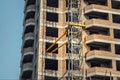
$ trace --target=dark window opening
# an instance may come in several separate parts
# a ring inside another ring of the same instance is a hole
[[[120,39],[120,30],[114,29],[114,38],[116,38]]]
[[[88,62],[90,62],[90,66],[93,67],[100,67],[111,68],[112,66],[112,61],[111,60],[99,59],[93,59]],[[107,64],[106,65],[106,63],[107,63]]]
[[[29,33],[33,33],[34,31],[34,26],[32,25],[30,25],[26,27],[24,34]]]
[[[22,80],[24,80],[31,79],[32,73],[32,71],[30,70],[26,70],[28,71],[23,72],[22,76]]]
[[[88,29],[87,29],[90,35],[93,34],[99,34],[106,35],[110,35],[109,30],[108,28],[104,28],[96,26],[95,26],[93,27],[92,27]]]
[[[51,53],[51,51],[52,51],[57,48],[58,48],[58,44],[55,44],[51,49],[47,51],[47,53]],[[52,43],[46,42],[46,51],[49,47],[50,46],[54,43]],[[55,52],[52,53],[56,53],[57,55],[58,51],[57,49]]]
[[[120,15],[113,15],[115,14],[112,15],[113,19],[113,23],[120,23]]]
[[[79,70],[81,68],[79,67],[79,60],[66,60],[66,68],[67,70],[72,70],[72,68],[73,68],[73,70]],[[72,65],[72,62],[73,62],[73,65]],[[72,67],[73,66],[73,67]]]
[[[56,77],[45,76],[45,80],[58,80],[58,78]]]
[[[69,53],[68,48],[68,44],[66,44],[66,53]]]
[[[58,13],[56,13],[46,12],[47,20],[48,21],[58,22]]]
[[[58,8],[58,3],[59,5],[58,0],[47,0],[47,6],[54,7]]]
[[[120,56],[120,45],[116,44],[115,45],[115,54],[119,54]]]
[[[26,55],[25,57],[24,55],[23,63],[27,63],[32,62],[33,58],[33,55]]]
[[[36,79],[37,77],[37,65],[35,64],[33,75],[33,78]]]
[[[27,6],[31,5],[35,5],[36,1],[37,0],[28,0],[27,5]]]
[[[46,59],[45,60],[45,69],[52,70],[58,70],[58,60]]]
[[[120,71],[120,61],[116,61],[116,65],[117,69],[116,67],[117,71]]]
[[[117,79],[118,80],[120,80],[119,76]]]
[[[24,48],[33,47],[34,41],[35,40],[27,40],[26,42],[25,40],[24,47]]]
[[[90,47],[90,50],[100,50],[107,51],[111,51],[111,48],[109,43],[105,43],[95,42],[87,45]]]
[[[93,18],[97,19],[101,19],[108,20],[108,14],[106,13],[97,12],[93,11],[94,12],[90,12],[86,14],[86,18],[89,19],[95,19]]]
[[[66,13],[66,22],[69,21],[71,21],[71,18],[70,13]]]
[[[81,80],[81,76],[68,76],[70,77],[66,77],[66,80]]]
[[[26,15],[25,20],[28,19],[36,17],[35,16],[35,12],[28,12]]]
[[[96,75],[96,76],[89,77],[88,76],[86,80],[113,80],[113,77],[100,76]]]
[[[66,7],[70,7],[70,1],[72,0],[66,0]]]
[[[83,0],[89,5],[94,4],[107,6],[107,0]]]
[[[48,27],[46,27],[46,36],[58,37],[58,28]]]
[[[120,9],[120,1],[118,1],[112,0],[112,8],[115,9]]]

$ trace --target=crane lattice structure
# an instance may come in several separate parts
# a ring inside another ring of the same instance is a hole
[[[69,15],[68,30],[68,67],[69,65],[68,72],[68,80],[82,80],[83,78],[83,65],[82,67],[83,59],[82,50],[83,46],[82,35],[83,30],[85,26],[85,25],[82,24],[81,16],[82,12],[81,4],[81,0],[68,0],[68,9]]]
[[[50,50],[63,36],[67,35],[68,39],[67,37],[68,40],[62,44],[57,48],[56,48],[50,52],[52,53],[59,49],[60,48],[64,45],[67,44],[68,52],[68,69],[66,73],[58,80],[61,80],[67,73],[68,80],[83,80],[83,66],[82,68],[83,59],[82,50],[83,46],[82,33],[85,27],[85,26],[86,25],[82,24],[81,15],[82,11],[81,6],[81,0],[65,0],[67,1],[68,13],[68,27],[67,27],[65,32],[50,46],[48,48],[46,51],[46,52]]]

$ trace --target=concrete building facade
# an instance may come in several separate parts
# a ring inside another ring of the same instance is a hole
[[[82,39],[83,43],[82,47],[82,59],[77,60],[80,66],[79,70],[74,69],[70,69],[70,70],[73,74],[73,78],[71,79],[68,72],[68,68],[71,66],[68,66],[69,61],[68,60],[68,51],[67,44],[63,46],[54,52],[52,53],[50,52],[57,48],[63,43],[67,40],[67,35],[63,36],[56,44],[55,42],[65,31],[68,26],[68,18],[70,17],[68,9],[68,4],[70,0],[25,0],[24,14],[23,29],[23,38],[22,36],[23,41],[21,53],[22,52],[20,68],[21,66],[20,80],[120,80],[120,0],[80,0],[80,3],[77,4],[81,6],[81,16],[80,18],[82,23],[86,25],[85,29],[81,32],[83,33]],[[48,50],[47,50],[54,42],[55,44],[53,47]],[[75,57],[78,55],[74,54],[71,56]],[[73,0],[74,1],[77,2],[77,0]]]

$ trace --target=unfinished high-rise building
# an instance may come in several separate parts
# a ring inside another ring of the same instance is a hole
[[[23,31],[23,35],[22,37],[23,41],[21,53],[22,53],[20,66],[21,68],[20,76],[20,80],[120,80],[120,0],[25,0],[24,12]]]

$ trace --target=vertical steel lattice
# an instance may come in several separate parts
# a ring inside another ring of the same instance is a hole
[[[81,65],[80,65],[82,61],[81,55],[82,49],[82,27],[78,26],[70,25],[72,26],[68,26],[68,80],[82,80],[82,73],[83,75],[82,70]],[[69,23],[70,22],[76,23],[80,24],[81,22],[81,18],[80,20],[81,14],[81,0],[67,0],[68,2],[67,1],[68,5],[68,14],[69,12],[68,17],[69,15],[68,20],[68,25]]]

